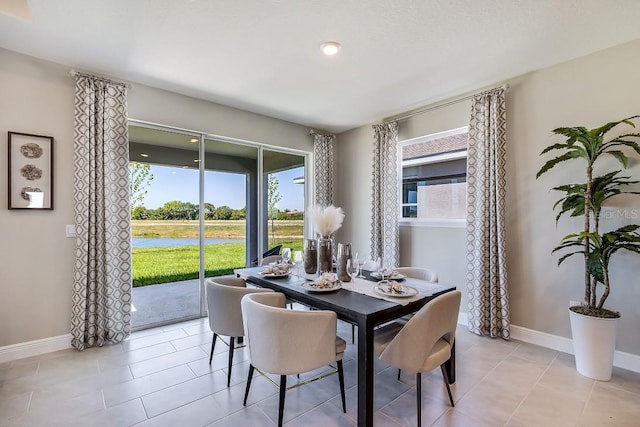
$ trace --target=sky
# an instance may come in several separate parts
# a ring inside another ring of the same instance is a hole
[[[154,177],[148,188],[148,192],[143,202],[144,206],[149,209],[159,208],[167,202],[175,200],[197,204],[199,195],[198,182],[198,170],[155,165],[151,165],[151,171]],[[245,205],[246,179],[245,175],[211,171],[206,171],[205,176],[205,202],[211,203],[216,207],[226,205],[233,209],[242,209]],[[283,196],[277,207],[281,210],[304,210],[304,184],[293,184],[293,179],[304,175],[304,168],[300,167],[275,174],[279,181],[279,193]]]

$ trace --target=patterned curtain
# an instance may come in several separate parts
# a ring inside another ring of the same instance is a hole
[[[389,122],[378,125],[373,125],[374,133],[373,162],[373,185],[371,231],[371,259],[381,258],[384,264],[397,267],[399,260],[398,189],[398,172],[397,155],[398,129],[398,122]]]
[[[334,204],[334,154],[333,145],[334,135],[322,135],[317,133],[313,133],[314,139],[314,154],[315,186],[315,196],[314,201],[316,205],[326,206]]]
[[[74,216],[77,235],[71,320],[72,346],[79,350],[90,347],[123,341],[130,334],[131,306],[131,256],[129,186],[128,164],[129,160],[126,87],[121,84],[77,73],[75,97],[74,162]]]
[[[506,139],[506,114],[504,88],[498,88],[473,96],[469,132],[467,171],[467,278],[469,311],[468,312],[468,327],[471,332],[481,335],[499,336],[506,340],[510,339],[510,327],[505,248],[505,225]]]

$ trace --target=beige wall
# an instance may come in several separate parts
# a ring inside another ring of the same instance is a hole
[[[65,238],[65,224],[73,224],[73,129],[74,81],[69,74],[69,68],[0,49],[0,251],[0,347],[30,341],[69,334],[74,248],[74,239]],[[135,84],[128,97],[129,117],[136,119],[212,133],[219,135],[308,151],[312,149],[308,128],[156,89]],[[7,211],[7,163],[6,159],[7,131],[13,131],[53,136],[55,140],[55,209],[51,211]]]
[[[540,151],[553,141],[552,129],[561,126],[579,126],[596,127],[607,122],[640,113],[640,40],[510,80],[507,95],[508,146],[507,151],[507,255],[511,318],[512,324],[561,337],[570,337],[567,309],[570,300],[582,300],[581,259],[570,260],[557,269],[557,258],[550,253],[561,237],[580,228],[580,220],[563,219],[556,229],[552,208],[557,196],[548,189],[562,183],[577,182],[582,179],[582,165],[568,163],[536,181],[534,176],[544,161],[539,156]],[[353,242],[355,247],[368,248],[368,234],[370,227],[371,126],[365,126],[339,135],[337,143],[337,171],[338,203],[348,212],[339,239]],[[401,227],[401,263],[434,268],[443,282],[454,283],[465,293],[466,289],[464,270],[464,228]],[[623,313],[618,330],[617,350],[640,355],[640,311],[636,309],[640,301],[640,257],[620,253],[611,263],[613,290],[607,304]],[[400,123],[401,140],[467,125],[469,104],[462,102],[405,120]],[[632,221],[640,224],[640,198],[624,198],[615,203],[614,219],[608,222],[612,228]],[[629,173],[640,178],[640,160],[636,155]],[[629,219],[615,212],[626,212]],[[461,309],[466,310],[466,296]]]

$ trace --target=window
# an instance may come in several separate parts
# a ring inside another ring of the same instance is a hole
[[[402,174],[401,209],[401,219],[407,221],[414,218],[418,220],[462,220],[466,218],[466,165],[468,128],[464,127],[448,131],[407,140],[400,143],[400,154]]]

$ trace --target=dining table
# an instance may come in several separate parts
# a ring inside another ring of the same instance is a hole
[[[357,426],[372,426],[374,411],[374,361],[377,356],[374,353],[374,336],[376,327],[383,324],[414,313],[430,301],[439,295],[455,290],[455,286],[443,285],[411,278],[403,278],[402,284],[418,291],[416,295],[409,298],[396,298],[373,292],[378,281],[375,277],[375,272],[363,271],[363,278],[353,280],[353,284],[345,281],[340,288],[334,291],[315,291],[308,285],[319,276],[302,273],[276,276],[265,274],[265,267],[234,269],[235,274],[253,285],[274,290],[283,293],[287,298],[316,309],[334,311],[339,319],[354,325],[358,328],[357,352],[358,356],[357,365],[358,372],[357,377]],[[455,382],[455,343],[451,357],[445,364],[450,384]]]

